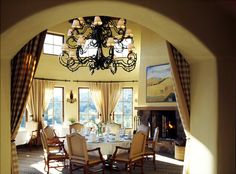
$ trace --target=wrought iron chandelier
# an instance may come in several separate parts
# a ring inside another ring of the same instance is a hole
[[[72,28],[68,30],[66,42],[62,47],[62,52],[59,57],[59,60],[62,65],[66,67],[73,72],[77,70],[81,67],[88,67],[92,75],[95,70],[100,70],[110,69],[113,75],[117,72],[117,68],[120,67],[125,71],[129,72],[135,69],[137,59],[137,55],[134,51],[133,39],[133,35],[131,30],[126,28],[126,19],[120,19],[112,17],[102,16],[97,16],[93,17],[80,17],[72,20]]]

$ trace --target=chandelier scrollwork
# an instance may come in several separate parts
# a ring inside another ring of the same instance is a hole
[[[113,75],[117,72],[117,68],[120,67],[125,71],[130,72],[136,68],[137,55],[134,51],[133,39],[133,35],[131,30],[126,28],[126,19],[120,19],[111,17],[103,16],[97,16],[93,17],[80,17],[73,20],[72,24],[72,28],[68,30],[66,42],[62,48],[62,52],[59,57],[59,60],[62,65],[66,67],[73,72],[77,70],[81,67],[88,67],[92,75],[95,70],[100,70],[110,69]]]

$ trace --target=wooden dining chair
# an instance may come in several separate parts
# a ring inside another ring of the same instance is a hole
[[[93,171],[94,172],[92,173],[100,172],[102,169],[102,173],[104,174],[104,166],[105,166],[103,157],[101,153],[100,148],[97,148],[89,150],[87,148],[85,137],[82,136],[78,133],[73,133],[71,134],[66,136],[68,146],[68,150],[70,165],[70,173],[72,173],[72,171],[78,169],[76,168],[73,169],[74,166],[80,168],[82,167],[84,170],[84,174],[87,174],[92,171],[88,169],[98,165],[102,165],[102,166],[101,170]]]
[[[118,146],[116,146],[116,149],[114,153],[111,158],[111,162],[110,167],[111,165],[110,173],[112,173],[112,167],[114,163],[124,163],[126,167],[126,171],[127,171],[131,174],[133,169],[132,165],[139,166],[135,164],[141,164],[139,165],[141,168],[141,173],[143,174],[143,158],[146,142],[146,133],[140,131],[136,133],[133,138],[132,141],[130,148],[126,148]]]
[[[49,146],[51,150],[51,148],[56,149],[63,149],[64,147],[64,142],[63,138],[66,138],[64,137],[60,137],[56,135],[58,134],[56,134],[54,129],[52,127],[48,126],[46,126],[46,127],[42,129],[43,135],[44,133],[46,140],[46,142]]]
[[[106,128],[107,129],[109,129],[109,133],[115,134],[119,134],[119,132],[121,128],[121,124],[115,123],[107,123]]]
[[[150,127],[149,129],[149,127],[143,124],[140,124],[138,127],[136,132],[142,131],[142,132],[146,133],[148,139],[149,136]]]
[[[74,132],[72,131],[75,130],[75,132],[79,132],[85,127],[80,123],[74,123],[70,125],[69,124],[69,128],[70,134]]]
[[[44,155],[44,160],[45,164],[44,169],[49,174],[50,167],[51,168],[65,167],[66,165],[66,161],[68,158],[67,152],[66,152],[64,148],[63,149],[53,148],[54,145],[52,144],[48,144],[46,138],[46,136],[42,130],[40,130],[40,136],[42,144]],[[50,164],[54,163],[58,163],[56,162],[62,162],[65,164],[61,165],[56,165],[50,166]],[[47,166],[47,171],[46,169]]]
[[[156,155],[157,147],[158,143],[159,129],[160,128],[156,127],[154,133],[153,139],[152,140],[148,140],[145,148],[144,157],[149,158],[147,157],[152,156],[154,168],[155,171],[156,169],[156,161],[155,163],[156,159],[155,157]]]

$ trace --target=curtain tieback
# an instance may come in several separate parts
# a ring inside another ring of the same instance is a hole
[[[15,140],[11,140],[11,143],[15,142]]]

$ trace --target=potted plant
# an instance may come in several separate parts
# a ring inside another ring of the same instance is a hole
[[[68,119],[71,124],[75,123],[76,122],[75,118],[72,118],[72,117]]]

